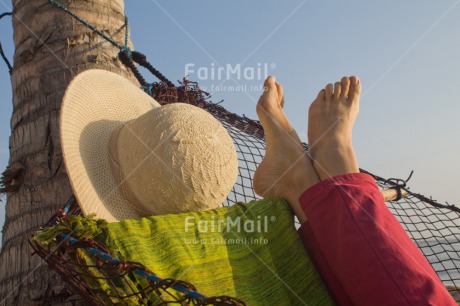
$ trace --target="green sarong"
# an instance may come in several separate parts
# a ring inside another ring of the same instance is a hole
[[[140,263],[162,279],[172,279],[185,281],[193,284],[198,292],[208,297],[225,295],[239,298],[249,306],[258,305],[335,305],[304,248],[294,225],[294,219],[287,203],[280,199],[265,199],[245,204],[241,203],[208,211],[147,217],[139,220],[127,220],[116,223],[107,223],[94,217],[68,216],[65,221],[51,227],[42,229],[35,234],[34,239],[43,244],[53,243],[55,237],[64,234],[69,234],[78,239],[87,237],[105,245],[111,255],[122,260]],[[98,258],[83,249],[73,251],[69,247],[67,254],[79,265],[74,266],[100,298],[108,304],[121,302],[116,296],[124,296],[122,304],[139,305],[138,297],[132,296],[133,290],[141,290],[150,286],[146,279],[133,273],[127,273],[123,279],[115,266],[103,272],[98,268]],[[149,294],[142,296],[144,302],[147,298],[152,306],[164,301],[174,301],[183,294],[172,291],[173,296],[163,293],[161,298],[151,289]]]
[[[174,278],[192,283],[200,293],[209,296],[226,295],[240,298],[248,305],[333,305],[332,300],[303,246],[294,225],[293,216],[286,202],[278,199],[264,199],[246,204],[238,203],[232,206],[202,212],[157,216],[108,224],[107,228],[111,243],[110,248],[115,249],[124,260],[140,262],[162,278]]]

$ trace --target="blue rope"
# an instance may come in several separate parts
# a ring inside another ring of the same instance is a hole
[[[0,41],[0,54],[2,58],[8,67],[9,71],[10,76],[11,75],[13,67],[12,66],[4,53],[4,52]],[[13,13],[11,12],[5,12],[0,15],[0,21],[3,17],[8,16],[12,16]]]
[[[114,46],[120,50],[120,52],[125,52],[129,54],[131,57],[131,51],[128,46],[128,20],[125,16],[125,45],[123,46],[116,42],[111,38],[106,35],[92,25],[87,22],[78,16],[67,9],[66,7],[54,0],[48,0],[51,4],[57,7],[65,12],[90,29],[95,33],[97,34]]]
[[[141,86],[141,89],[145,91],[144,92],[151,96],[152,96],[153,84],[149,84]]]
[[[99,250],[100,249],[89,247],[84,247],[85,250],[94,255],[107,261],[112,264],[116,264],[123,263],[123,261],[108,254]],[[207,300],[207,297],[195,291],[193,291],[183,286],[179,285],[174,285],[170,286],[177,291],[181,292],[191,297],[196,298],[203,300]],[[138,275],[146,278],[151,281],[162,283],[164,280],[152,273],[153,272],[137,269],[132,272]],[[66,234],[62,234],[59,236],[70,242],[70,244],[74,244],[78,242],[78,239],[72,237],[72,236]]]
[[[67,212],[68,214],[70,208],[76,201],[75,197],[73,195],[68,201],[63,209],[67,215]]]

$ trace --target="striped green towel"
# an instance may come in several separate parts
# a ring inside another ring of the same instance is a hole
[[[304,248],[295,228],[292,214],[286,202],[279,199],[265,199],[244,204],[238,203],[232,206],[201,212],[147,217],[140,220],[127,220],[107,225],[109,248],[115,251],[122,259],[141,263],[162,278],[174,278],[192,283],[200,293],[209,296],[226,295],[240,298],[248,305],[335,305]]]

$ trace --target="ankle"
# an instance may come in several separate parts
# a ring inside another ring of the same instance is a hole
[[[301,223],[307,220],[300,206],[299,201],[300,196],[308,189],[316,184],[320,182],[319,175],[315,172],[313,176],[311,172],[313,170],[306,167],[298,167],[294,172],[289,175],[289,180],[285,181],[284,188],[283,196],[288,202]],[[308,158],[307,162],[311,162]]]
[[[327,150],[328,151],[334,149],[341,149],[343,150],[352,148],[351,135],[346,135],[340,134],[342,135],[329,135],[324,137],[316,142],[311,144],[310,149],[311,153],[313,154],[316,152]]]
[[[307,221],[307,218],[302,209],[300,205],[299,199],[301,195],[303,192],[298,193],[296,192],[292,192],[294,193],[289,193],[287,197],[284,199],[287,201],[293,212],[298,219],[301,224],[302,224]]]
[[[326,149],[321,150],[317,150],[314,154],[313,161],[313,165],[318,173],[321,180],[324,180],[334,176],[346,174],[351,173],[359,173],[359,169],[353,147],[350,145],[345,146],[341,146],[329,147]]]

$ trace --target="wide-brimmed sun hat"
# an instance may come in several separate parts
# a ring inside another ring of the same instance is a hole
[[[88,70],[76,76],[69,85],[64,96],[61,108],[60,127],[62,152],[66,169],[73,191],[82,210],[85,215],[94,213],[97,217],[113,222],[129,219],[138,219],[145,216],[212,209],[220,206],[235,183],[238,171],[237,156],[233,142],[226,130],[212,115],[200,108],[185,103],[176,103],[162,106],[128,80],[114,73],[103,70]]]

